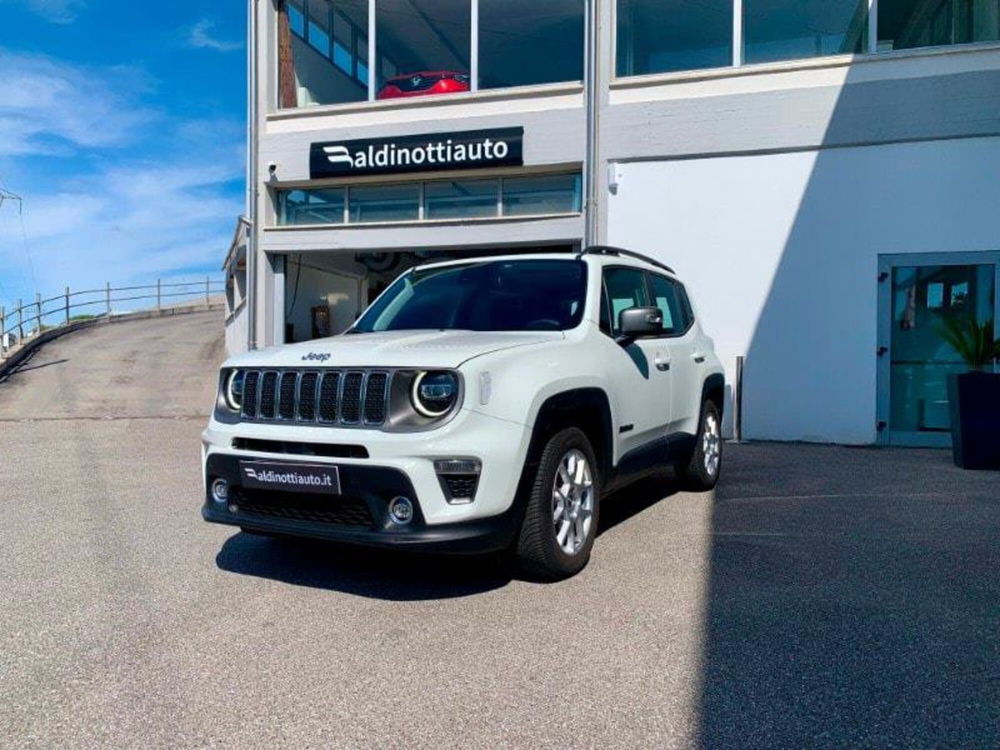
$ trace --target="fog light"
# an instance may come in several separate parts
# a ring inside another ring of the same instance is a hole
[[[226,503],[228,499],[228,483],[225,479],[217,478],[212,483],[211,488],[211,492],[213,500],[218,503]]]
[[[410,523],[413,517],[414,511],[412,502],[408,498],[402,497],[397,497],[390,502],[389,509],[390,516],[394,522],[400,525],[405,525]]]

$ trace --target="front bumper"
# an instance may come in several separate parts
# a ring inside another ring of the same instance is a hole
[[[206,465],[206,488],[202,516],[206,521],[240,527],[252,531],[305,537],[368,546],[460,553],[485,553],[503,549],[512,542],[519,520],[514,505],[499,515],[460,523],[427,525],[419,499],[406,475],[395,469],[374,466],[338,465],[342,489],[340,495],[308,495],[253,489],[241,486],[240,457],[216,453],[209,456]],[[391,520],[388,510],[391,499],[402,496],[412,499],[415,510],[414,519],[402,527]],[[227,503],[216,502],[208,490],[216,477],[226,479],[229,484],[229,498]],[[290,465],[298,462],[281,460]]]
[[[425,433],[407,434],[279,424],[222,424],[213,420],[203,435],[203,516],[207,521],[242,527],[254,531],[310,537],[364,545],[475,553],[501,549],[511,542],[521,519],[514,503],[530,437],[526,427],[466,410],[444,428]],[[266,497],[276,493],[242,488],[240,460],[333,465],[339,468],[341,495],[316,495],[280,493],[285,498]],[[435,459],[470,458],[480,460],[482,469],[473,503],[449,504],[434,466]],[[367,458],[328,458],[240,449],[247,438],[266,441],[297,441],[317,445],[354,444],[364,449]],[[415,507],[414,519],[404,527],[393,523],[388,514],[389,503],[397,496],[408,497]],[[229,481],[232,503],[216,503],[208,490],[217,476]],[[275,500],[292,508],[260,508]]]

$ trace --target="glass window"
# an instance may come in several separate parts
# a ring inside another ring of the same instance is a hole
[[[867,15],[868,0],[744,0],[744,58],[746,63],[758,63],[842,54],[863,53],[867,51]]]
[[[425,185],[425,219],[440,219],[490,217],[497,216],[498,180],[463,180],[455,181],[432,182]]]
[[[577,175],[555,175],[538,177],[508,178],[503,180],[503,215],[508,216],[547,214],[574,213],[581,211],[581,177]]]
[[[1000,40],[1000,2],[996,0],[879,0],[878,13],[878,47],[880,51],[928,46],[936,46]]]
[[[349,221],[356,223],[363,223],[397,221],[416,221],[419,217],[419,184],[414,184],[401,185],[354,187],[350,188],[349,201]]]
[[[333,59],[338,68],[348,75],[354,75],[353,71],[355,56],[353,50],[354,25],[344,16],[338,12],[334,12],[334,28]]]
[[[378,53],[392,61],[396,76],[389,77],[384,66],[378,71],[379,99],[401,98],[469,91],[469,64],[471,44],[471,3],[461,0],[376,0],[376,28]]]
[[[350,332],[354,334],[391,330],[456,329],[478,331],[558,331],[576,327],[581,322],[586,292],[586,264],[576,260],[514,260],[472,263],[413,271],[397,280],[364,314]]]
[[[620,332],[620,313],[624,310],[634,307],[643,307],[649,305],[648,293],[645,274],[642,270],[627,268],[607,268],[604,273],[604,284],[610,311],[613,335],[617,336]]]
[[[279,34],[279,70],[280,102],[282,107],[297,107],[365,101],[368,97],[367,76],[361,76],[359,66],[367,62],[358,59],[359,51],[354,48],[353,38],[368,35],[368,17],[367,0],[310,0],[305,4],[300,0],[288,0],[282,3],[281,21],[287,22],[287,31]]]
[[[279,192],[278,225],[289,225],[340,224],[344,222],[345,192],[343,188],[328,189],[296,190]]]
[[[301,1],[297,0],[289,0],[287,7],[287,13],[291,31],[301,37],[305,38],[305,19],[304,8]]]
[[[279,226],[344,223],[345,202],[349,204],[347,222],[354,223],[481,218],[497,218],[501,181],[497,178],[445,180],[330,188],[283,190],[277,192]],[[502,216],[512,216],[576,213],[580,211],[580,174],[522,178],[508,178],[503,180]],[[421,184],[423,188],[423,216],[420,212]]]
[[[651,275],[652,290],[656,306],[663,312],[663,326],[665,335],[669,335],[686,331],[691,322],[685,302],[683,288],[675,281],[659,275]]]
[[[579,81],[583,79],[584,0],[479,0],[479,62],[480,88],[496,88],[569,81]]]
[[[310,45],[324,56],[328,56],[330,52],[330,35],[329,31],[330,15],[330,8],[328,2],[314,1],[308,3],[308,28],[307,37]]]
[[[968,366],[941,334],[948,321],[966,321],[972,318],[979,324],[993,327],[995,299],[995,266],[985,264],[961,266],[914,266],[893,268],[892,277],[892,317],[890,380],[890,429],[905,432],[947,432],[950,428],[947,375],[968,371]]]
[[[646,74],[727,66],[732,64],[733,12],[733,0],[618,0],[617,33],[617,75],[621,77]]]
[[[356,75],[357,80],[367,87],[368,83],[368,61],[369,51],[367,38],[363,36],[359,36],[357,40],[357,49],[356,62],[357,66]]]

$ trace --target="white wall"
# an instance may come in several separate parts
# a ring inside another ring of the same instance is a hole
[[[673,266],[690,287],[702,319],[733,379],[736,355],[746,355],[744,435],[749,438],[866,444],[876,440],[877,255],[1000,249],[1000,138],[979,138],[769,155],[620,164],[618,191],[609,198],[609,243],[653,254]]]
[[[225,324],[226,353],[231,356],[247,351],[248,341],[248,306],[243,304],[236,313],[227,317]]]

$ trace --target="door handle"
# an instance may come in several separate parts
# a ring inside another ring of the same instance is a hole
[[[658,357],[653,361],[657,370],[662,371],[669,371],[671,366],[670,360],[665,360]]]
[[[706,355],[699,352],[694,352],[691,356],[694,362],[699,364],[704,363],[706,359]]]

